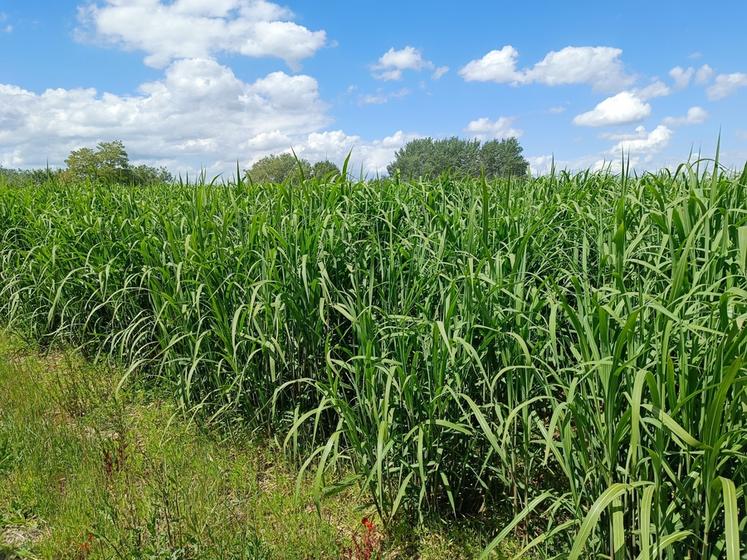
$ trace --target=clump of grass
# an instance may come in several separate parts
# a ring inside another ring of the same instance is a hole
[[[184,408],[210,419],[237,415],[276,439],[314,482],[315,501],[354,485],[366,492],[384,523],[423,523],[429,518],[486,518],[500,521],[484,548],[489,556],[512,534],[526,550],[547,556],[637,558],[738,558],[747,520],[745,496],[747,297],[747,174],[724,173],[716,162],[688,164],[660,174],[562,173],[526,180],[400,182],[303,181],[292,185],[186,185],[143,188],[72,186],[0,190],[0,311],[19,329],[46,345],[61,339],[124,365],[149,383],[169,388]]]

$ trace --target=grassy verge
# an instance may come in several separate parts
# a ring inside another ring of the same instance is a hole
[[[363,513],[349,495],[326,501],[319,516],[307,493],[294,494],[294,480],[281,461],[268,450],[234,438],[229,441],[199,431],[177,414],[173,405],[136,390],[126,390],[113,399],[117,375],[83,363],[72,353],[56,353],[43,357],[22,351],[19,345],[3,340],[0,344],[0,492],[0,525],[5,557],[88,558],[337,558],[351,542],[351,536]]]
[[[174,403],[131,385],[116,393],[119,372],[86,363],[74,352],[51,352],[43,356],[13,338],[0,335],[0,559],[23,558],[122,558],[173,559],[366,558],[364,516],[373,520],[373,554],[389,558],[471,558],[480,548],[479,529],[427,530],[385,539],[378,520],[354,492],[344,493],[323,501],[319,514],[308,486],[302,483],[297,495],[295,475],[279,453],[236,434],[205,433],[182,416]]]

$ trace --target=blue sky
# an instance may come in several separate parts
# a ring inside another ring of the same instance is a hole
[[[351,148],[354,162],[368,173],[382,172],[398,147],[417,136],[459,136],[486,139],[517,135],[535,171],[546,170],[552,156],[563,167],[586,168],[617,160],[624,149],[638,168],[652,169],[685,160],[692,149],[711,156],[720,131],[725,163],[740,167],[747,159],[747,43],[743,31],[747,2],[722,2],[710,12],[701,2],[445,2],[341,1],[272,3],[264,0],[142,0],[54,1],[0,0],[0,166],[17,167],[61,165],[70,149],[116,138],[123,139],[133,160],[166,166],[177,172],[203,168],[216,173],[233,169],[238,158],[245,166],[268,153],[294,149],[305,158],[341,160]]]

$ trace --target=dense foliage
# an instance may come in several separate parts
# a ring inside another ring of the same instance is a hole
[[[209,414],[239,414],[273,434],[314,478],[319,498],[345,484],[357,484],[368,493],[385,520],[417,520],[427,515],[476,515],[504,521],[486,553],[512,531],[542,557],[643,559],[737,559],[747,517],[747,329],[747,174],[729,176],[683,165],[676,173],[647,174],[637,178],[602,173],[562,174],[532,179],[351,183],[342,178],[289,185],[155,186],[140,189],[43,186],[37,189],[0,189],[0,316],[41,342],[63,339],[131,365],[129,374],[169,383],[185,407]]]
[[[426,178],[436,178],[443,174],[448,173],[457,178],[473,178],[483,176],[488,178],[505,177],[522,177],[528,173],[528,163],[522,155],[523,149],[515,138],[500,140],[493,140],[483,143],[478,140],[469,140],[453,137],[445,139],[422,138],[411,141],[396,152],[394,161],[387,168],[389,175],[398,175],[409,179]]]
[[[62,179],[66,181],[91,182],[144,185],[158,183],[171,182],[173,178],[166,168],[156,168],[142,164],[134,167],[130,162],[128,154],[122,141],[100,142],[95,150],[87,147],[80,148],[71,152],[65,161],[67,168],[62,175]]]
[[[340,170],[334,163],[327,160],[317,162],[313,165],[308,161],[288,152],[279,154],[271,154],[256,161],[246,173],[247,178],[255,183],[274,183],[295,182],[314,177],[323,179],[336,174],[340,175]]]
[[[340,175],[341,171],[336,164],[328,160],[323,160],[317,162],[312,165],[311,176],[320,179],[334,179],[336,175]]]
[[[7,186],[21,187],[39,185],[55,177],[59,178],[59,171],[48,169],[37,169],[25,170],[4,168],[0,166],[0,184]]]

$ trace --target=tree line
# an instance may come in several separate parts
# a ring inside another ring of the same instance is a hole
[[[124,184],[140,186],[149,184],[170,183],[175,179],[165,167],[154,167],[142,164],[138,165],[131,164],[124,143],[116,139],[115,141],[98,143],[95,148],[84,147],[72,151],[65,160],[66,169],[41,169],[21,170],[0,168],[0,180],[11,185],[38,184],[53,178],[63,183],[82,182],[95,182]]]
[[[173,175],[164,167],[157,168],[145,165],[132,166],[123,142],[116,140],[109,142],[100,142],[95,149],[85,147],[72,151],[65,161],[67,169],[63,171],[71,181],[98,181],[108,183],[133,184],[137,185],[173,182]]]
[[[412,140],[395,153],[394,159],[387,167],[388,175],[410,179],[431,179],[447,174],[456,178],[484,177],[489,178],[526,176],[529,169],[528,162],[522,155],[523,149],[516,138],[484,141],[457,138],[435,139],[429,137]],[[84,181],[140,185],[171,182],[175,179],[165,167],[158,168],[145,165],[132,165],[124,145],[120,140],[101,142],[94,148],[84,147],[72,151],[65,161],[67,168],[60,170],[35,170],[25,171],[0,169],[0,177],[7,183],[30,181],[38,183],[53,175],[64,182],[79,182]],[[245,173],[245,178],[255,183],[280,183],[306,178],[328,179],[341,174],[340,167],[328,160],[312,163],[291,153],[270,154],[255,162]]]

